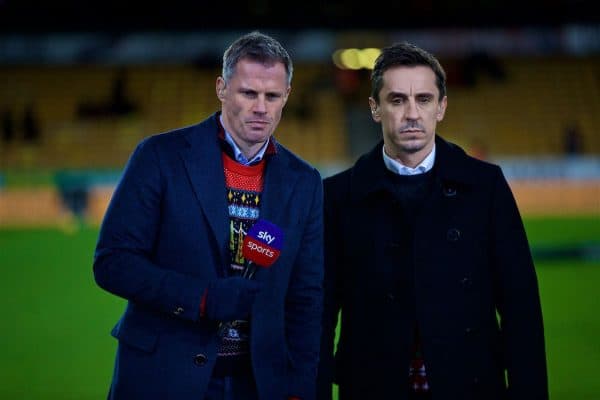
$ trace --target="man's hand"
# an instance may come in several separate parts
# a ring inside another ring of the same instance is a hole
[[[248,317],[256,295],[262,286],[259,282],[239,277],[231,277],[213,280],[209,283],[206,294],[205,314],[207,318],[224,322],[247,318]]]

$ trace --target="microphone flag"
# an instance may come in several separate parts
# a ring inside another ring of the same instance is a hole
[[[245,259],[252,263],[262,267],[267,268],[273,265],[280,255],[283,242],[283,232],[279,227],[272,223],[265,220],[259,219],[255,223],[249,230],[244,239],[242,253]]]

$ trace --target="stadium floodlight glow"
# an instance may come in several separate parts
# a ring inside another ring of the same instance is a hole
[[[375,62],[375,61],[380,54],[381,54],[381,50],[377,48],[366,48],[361,51],[361,56],[363,68],[371,70],[374,68]]]
[[[373,69],[375,61],[381,52],[381,50],[377,48],[368,48],[362,49],[351,48],[347,49],[339,49],[334,52],[332,56],[333,63],[340,69],[349,69],[353,70],[366,69]]]
[[[361,69],[360,50],[353,48],[342,51],[341,56],[341,60],[343,65],[348,69],[356,70]]]
[[[338,49],[333,53],[332,58],[333,62],[336,66],[337,67],[341,69],[346,69],[341,60],[341,53],[345,50],[341,49]]]

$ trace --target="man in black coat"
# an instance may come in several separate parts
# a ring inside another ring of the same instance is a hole
[[[325,306],[319,378],[319,399],[331,399],[331,382],[339,384],[340,399],[426,399],[441,400],[548,399],[543,325],[536,275],[522,221],[510,189],[499,167],[470,157],[460,148],[435,135],[436,124],[443,119],[447,104],[444,69],[432,55],[414,45],[402,43],[384,49],[376,61],[372,76],[372,92],[369,101],[373,119],[382,126],[383,141],[357,161],[353,167],[325,180]],[[334,350],[335,329],[341,309],[340,338]]]

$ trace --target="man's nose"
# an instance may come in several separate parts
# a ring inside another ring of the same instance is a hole
[[[415,99],[409,99],[407,106],[407,115],[406,113],[407,118],[413,120],[417,120],[419,117],[419,115]]]
[[[266,113],[266,104],[265,97],[261,95],[259,95],[254,103],[253,112],[262,114]]]

